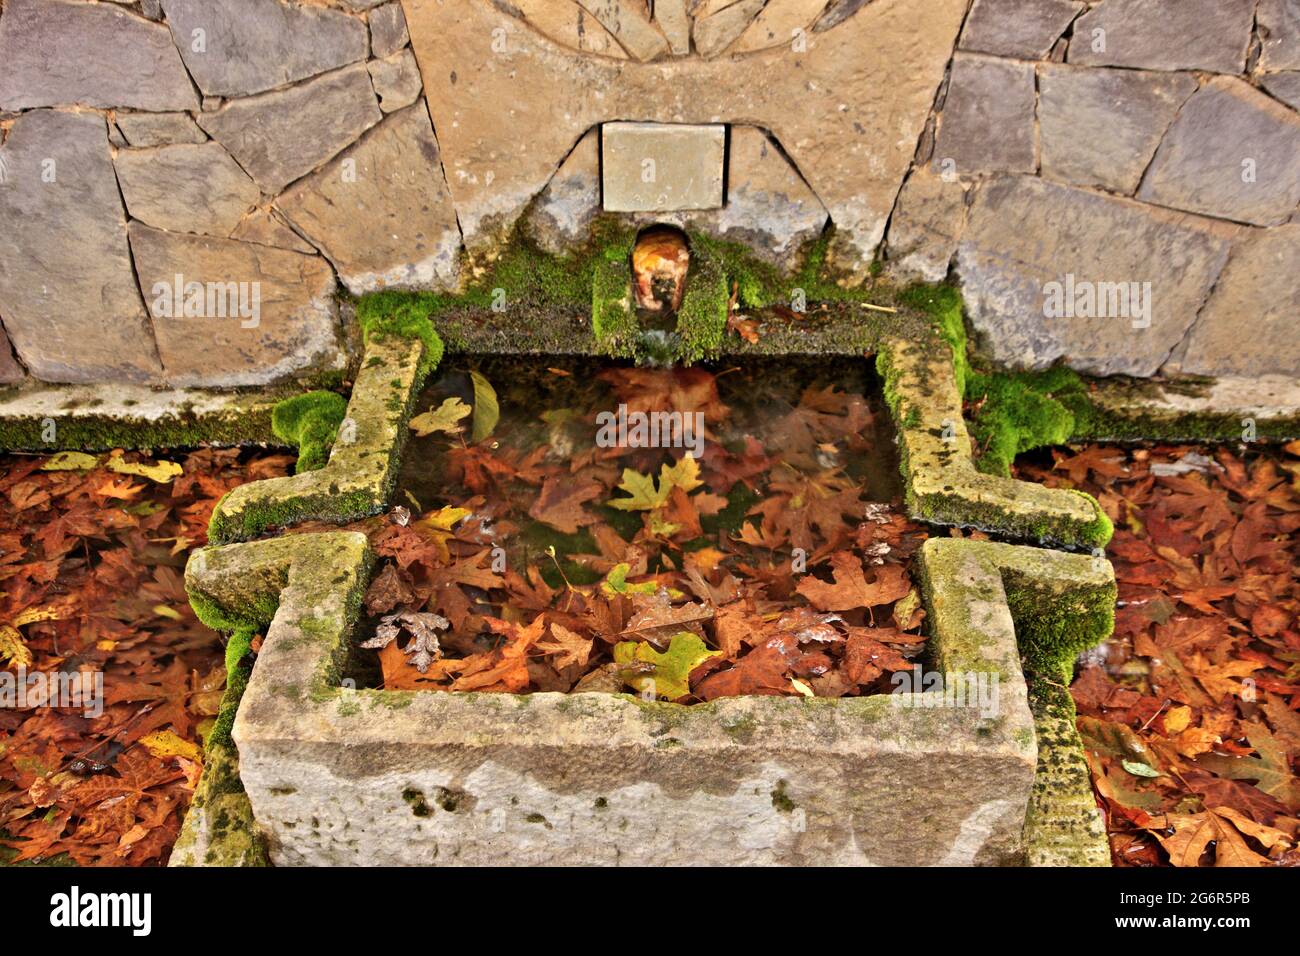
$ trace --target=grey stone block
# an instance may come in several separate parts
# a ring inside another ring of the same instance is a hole
[[[120,149],[113,162],[130,216],[159,229],[227,237],[260,198],[259,189],[218,143],[207,142],[142,149]]]
[[[1251,39],[1256,0],[1104,0],[1076,20],[1067,58],[1071,64],[1113,66],[1160,70],[1197,70],[1233,74],[1243,73]]]
[[[1031,65],[987,59],[959,53],[953,59],[948,91],[940,121],[934,156],[935,171],[965,176],[995,171],[1034,172],[1037,167],[1034,121],[1035,101],[1034,69]]]
[[[723,201],[723,170],[725,146],[725,128],[720,125],[693,125],[615,122],[604,124],[601,132],[605,210],[613,212],[653,212],[719,208]]]
[[[959,44],[961,49],[1007,57],[1035,60],[1044,59],[1085,4],[1074,0],[975,0],[967,19]]]

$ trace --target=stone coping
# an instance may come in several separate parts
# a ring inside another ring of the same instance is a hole
[[[386,507],[396,476],[398,460],[407,435],[407,423],[422,382],[420,366],[425,346],[418,340],[391,336],[371,338],[367,345],[338,436],[326,466],[315,471],[252,482],[233,489],[216,505],[208,536],[215,543],[250,539],[272,528],[283,527],[307,520],[328,520],[344,522],[380,512]]]
[[[949,347],[937,339],[918,341],[894,338],[886,343],[877,362],[884,379],[885,397],[898,429],[907,508],[913,518],[926,522],[970,528],[1072,548],[1101,548],[1108,542],[1112,529],[1109,521],[1093,498],[1078,492],[1045,488],[1035,484],[982,473],[975,468]]]
[[[30,383],[0,390],[0,451],[51,452],[62,449],[101,451],[117,448],[225,446],[248,444],[283,445],[271,429],[271,411],[277,401],[292,393],[283,389],[231,392],[185,389],[156,390],[147,386],[122,384],[56,385]]]
[[[1018,602],[1003,581],[1036,584],[1063,596],[1114,587],[1109,563],[1084,556],[985,542],[932,538],[919,553],[931,626],[929,668],[997,677],[997,705],[988,711],[943,705],[935,692],[850,699],[734,698],[690,706],[644,701],[630,695],[509,695],[357,690],[339,685],[372,561],[363,534],[335,531],[206,548],[191,555],[186,586],[199,601],[246,619],[250,608],[271,621],[233,729],[243,784],[275,864],[580,863],[805,863],[956,864],[1021,862],[1026,854],[1024,822],[1039,754],[1016,642],[1034,641],[1041,617],[1012,613]]]

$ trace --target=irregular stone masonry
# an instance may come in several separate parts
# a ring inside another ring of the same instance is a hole
[[[964,286],[983,348],[1002,361],[1036,368],[1058,361],[1097,374],[1191,373],[1240,379],[1297,373],[1300,345],[1284,319],[1300,291],[1300,244],[1286,240],[1300,201],[1300,44],[1292,0],[837,0],[645,4],[628,0],[470,0],[454,5],[421,0],[349,0],[315,6],[272,0],[152,0],[142,7],[49,0],[9,0],[0,16],[0,236],[23,236],[22,246],[0,250],[0,380],[219,385],[330,375],[346,339],[321,271],[355,292],[378,288],[446,289],[464,281],[463,244],[482,252],[522,218],[560,252],[586,243],[590,219],[576,207],[589,149],[570,150],[608,119],[730,124],[727,205],[715,214],[691,216],[690,228],[741,241],[790,272],[827,221],[833,226],[832,264],[859,279],[879,252],[899,280],[955,278]],[[163,270],[182,260],[210,282],[260,283],[270,336],[243,333],[216,317],[185,326],[181,351],[156,326],[122,234],[162,229]],[[1152,285],[1151,328],[1136,328],[1104,307],[1049,315],[1047,287],[1070,278],[1076,290]],[[265,247],[316,260],[255,277]],[[1044,231],[1062,233],[1047,255],[1032,246]],[[192,361],[208,351],[240,364]],[[91,198],[70,209],[67,189]]]

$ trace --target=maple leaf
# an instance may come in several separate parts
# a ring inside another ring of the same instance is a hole
[[[723,697],[758,695],[771,696],[797,693],[790,680],[791,658],[796,652],[797,644],[794,637],[778,637],[771,639],[742,656],[732,668],[706,676],[696,687],[695,694],[702,700],[707,701]]]
[[[1230,816],[1220,809],[1193,814],[1169,814],[1155,818],[1147,825],[1147,829],[1157,830],[1173,828],[1174,834],[1166,836],[1156,832],[1156,838],[1168,853],[1172,864],[1177,867],[1194,867],[1200,865],[1200,860],[1212,841],[1215,847],[1215,866],[1254,867],[1270,865],[1270,861],[1248,847],[1235,825],[1238,819],[1246,819],[1234,814]],[[1270,828],[1257,828],[1257,834]]]
[[[582,504],[600,496],[604,488],[599,481],[590,478],[572,477],[547,477],[543,483],[539,494],[528,512],[529,516],[566,534],[574,534],[582,527],[596,523],[599,519],[585,510]]]
[[[1286,750],[1281,742],[1260,725],[1256,724],[1246,737],[1259,756],[1249,757],[1232,757],[1215,754],[1205,755],[1195,760],[1195,766],[1234,780],[1253,780],[1259,789],[1291,807],[1300,806],[1300,782],[1290,772]]]
[[[458,396],[446,398],[438,408],[413,417],[408,426],[421,438],[437,432],[453,434],[459,433],[461,427],[460,420],[472,414],[472,408],[464,403]]]
[[[894,602],[906,596],[911,591],[911,582],[906,570],[901,565],[886,565],[873,569],[874,582],[867,582],[859,557],[848,551],[838,551],[831,555],[834,583],[827,583],[810,575],[803,578],[797,586],[797,591],[822,611],[837,611],[871,607]]]
[[[526,628],[512,622],[489,617],[485,620],[493,631],[508,638],[503,646],[465,660],[461,675],[451,686],[452,691],[472,691],[517,693],[527,689],[530,679],[526,658],[528,652],[541,637],[546,623],[544,615],[539,614]]]
[[[410,664],[422,673],[426,672],[435,659],[442,654],[437,632],[450,628],[450,622],[440,615],[426,612],[403,612],[384,616],[377,627],[375,637],[360,644],[364,648],[381,649],[394,641],[405,631],[411,635],[411,639],[403,650]]]
[[[692,632],[680,632],[672,636],[666,651],[662,652],[643,642],[629,641],[614,645],[614,659],[617,664],[630,665],[641,662],[654,666],[651,674],[629,676],[625,681],[640,693],[653,689],[658,696],[675,701],[690,695],[689,674],[710,658],[720,656],[720,652],[709,650],[700,637]]]
[[[626,511],[641,510],[650,511],[662,507],[668,500],[675,487],[688,492],[700,487],[699,466],[693,455],[688,453],[672,466],[662,464],[657,487],[653,476],[644,475],[630,468],[625,468],[618,488],[628,493],[631,497],[610,499],[607,503],[612,507]]]
[[[547,654],[553,656],[553,663],[556,668],[564,668],[572,665],[585,666],[589,658],[593,645],[593,641],[585,638],[556,622],[551,622],[549,636],[538,641],[535,647]]]
[[[626,579],[631,570],[631,566],[626,563],[618,563],[611,568],[601,586],[601,591],[610,596],[621,594],[655,594],[659,589],[659,585],[655,580],[638,583],[629,583]]]
[[[703,621],[712,619],[714,613],[712,608],[702,603],[689,603],[675,607],[671,603],[671,596],[666,588],[661,588],[648,598],[638,596],[634,598],[637,610],[628,621],[623,633],[661,646],[675,633],[689,629],[697,630]]]

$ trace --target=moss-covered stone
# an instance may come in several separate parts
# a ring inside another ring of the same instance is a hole
[[[327,391],[313,391],[283,400],[275,406],[272,416],[272,427],[277,437],[298,448],[296,474],[318,469],[325,465],[346,413],[347,402],[341,395]]]

